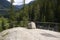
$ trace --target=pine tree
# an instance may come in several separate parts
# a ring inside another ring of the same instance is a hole
[[[15,13],[14,10],[15,12],[13,4],[14,0],[11,0],[11,4],[10,11],[9,18],[10,24],[10,28],[13,27],[14,27],[15,23],[15,19],[16,21],[15,17]]]
[[[26,27],[29,19],[28,12],[28,7],[29,6],[25,5],[25,0],[23,0],[23,4],[24,2],[23,6],[23,10],[20,10],[20,15],[21,21],[20,22],[20,26]],[[22,13],[21,14],[21,12],[22,12]]]

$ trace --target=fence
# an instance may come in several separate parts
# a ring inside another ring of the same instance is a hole
[[[59,27],[60,29],[60,23],[48,22],[36,22],[36,24],[37,28],[41,29],[45,29],[49,30],[58,31],[60,30]]]

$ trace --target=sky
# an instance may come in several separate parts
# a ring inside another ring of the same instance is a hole
[[[14,0],[13,6],[14,5],[19,5],[23,4],[23,0]],[[25,0],[26,5],[27,4],[32,1],[34,0]],[[8,0],[9,2],[11,1],[9,0]]]

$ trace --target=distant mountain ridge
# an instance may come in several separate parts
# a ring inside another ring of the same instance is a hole
[[[0,16],[4,15],[8,15],[8,11],[7,13],[6,9],[9,9],[11,4],[9,4],[11,3],[6,0],[0,0]]]
[[[23,8],[23,4],[21,5],[13,5],[16,7],[14,8],[18,10],[22,8]],[[29,3],[24,5],[29,5],[33,3],[34,1],[29,2],[31,3]]]
[[[18,10],[22,8],[23,8],[23,4],[21,5],[14,5],[16,10]]]
[[[0,15],[7,15],[9,13],[5,10],[1,10],[4,9],[9,9],[11,5],[9,1],[5,0],[0,0]],[[15,9],[15,10],[19,10],[19,9],[23,8],[23,4],[21,5],[14,5]],[[27,6],[35,1],[32,1],[28,4],[26,4]]]
[[[11,5],[9,1],[5,0],[0,0],[0,9],[6,9],[10,8]],[[15,9],[21,9],[23,7],[23,3],[22,5],[14,5],[15,7]],[[32,0],[29,4],[25,4],[28,5],[32,3],[34,2]]]
[[[5,9],[10,7],[10,2],[9,2],[6,0],[0,0],[0,9],[4,9],[5,7]]]

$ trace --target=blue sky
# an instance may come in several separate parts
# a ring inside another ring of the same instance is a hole
[[[19,5],[23,4],[23,0],[14,0],[14,4],[13,2],[14,5]],[[32,0],[25,0],[26,5],[27,4],[31,1],[34,1]],[[7,0],[9,1],[11,0]]]

